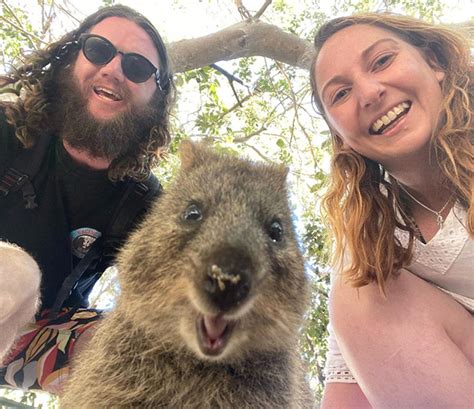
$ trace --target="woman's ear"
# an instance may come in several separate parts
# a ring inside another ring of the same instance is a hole
[[[345,143],[344,141],[331,126],[329,126],[329,130],[333,141],[333,144],[338,147],[348,147]]]
[[[435,74],[435,76],[439,83],[441,84],[445,77],[445,72],[443,70],[439,69],[433,69]]]
[[[440,84],[441,84],[444,79],[446,74],[444,69],[441,67],[435,52],[431,49],[429,49],[425,51],[425,57],[428,64],[431,68],[434,73],[437,80]]]

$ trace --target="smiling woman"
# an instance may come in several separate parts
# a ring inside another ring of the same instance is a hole
[[[323,204],[335,236],[334,269],[330,299],[330,334],[324,407],[469,407],[473,405],[474,355],[471,347],[474,340],[474,282],[471,269],[474,262],[472,190],[472,118],[473,72],[467,42],[462,36],[448,29],[411,18],[386,14],[364,14],[335,19],[325,24],[315,37],[316,55],[312,65],[311,80],[314,101],[330,128],[333,140],[332,178]]]
[[[405,169],[407,163],[427,162],[431,153],[430,140],[437,127],[443,97],[440,84],[444,77],[444,72],[428,60],[419,49],[404,41],[394,33],[375,26],[359,24],[339,31],[329,38],[319,54],[315,67],[316,83],[324,106],[326,119],[335,134],[339,135],[344,144],[364,156],[381,164],[394,176],[399,169]]]

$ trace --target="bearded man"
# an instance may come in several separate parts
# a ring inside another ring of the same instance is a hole
[[[174,92],[167,53],[161,37],[148,19],[126,6],[113,6],[101,9],[85,19],[79,27],[48,47],[27,57],[26,63],[0,79],[0,89],[21,89],[15,102],[0,102],[0,306],[0,359],[4,355],[0,375],[0,384],[27,389],[42,389],[60,394],[63,382],[68,376],[71,357],[87,342],[102,312],[88,308],[88,298],[93,286],[105,269],[112,264],[115,253],[127,234],[139,221],[161,189],[151,170],[170,141],[169,118]]]

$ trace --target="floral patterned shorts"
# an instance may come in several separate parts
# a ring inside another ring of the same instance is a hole
[[[59,313],[56,318],[52,319],[48,317],[50,310],[42,310],[37,321],[23,328],[19,337],[0,368],[0,385],[23,389],[42,389],[50,392],[61,391],[61,384],[68,378],[70,358],[73,354],[76,340],[85,330],[94,326],[103,315],[101,310],[80,308],[76,311],[64,307]]]

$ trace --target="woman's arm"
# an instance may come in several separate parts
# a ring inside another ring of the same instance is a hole
[[[371,409],[372,407],[363,393],[358,384],[354,383],[329,383],[325,386],[323,398],[321,404],[321,409],[342,409],[346,408],[361,409]]]
[[[415,407],[419,408],[474,407],[474,371],[472,363],[474,359],[474,319],[463,307],[446,294],[404,269],[398,278],[388,280],[386,287],[386,299],[382,296],[374,283],[357,290],[339,280],[332,287],[330,303],[331,320],[342,352],[358,383],[372,405],[377,408]]]

